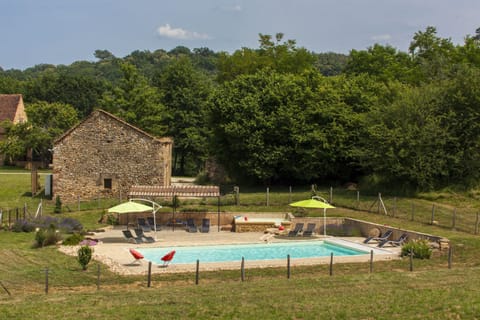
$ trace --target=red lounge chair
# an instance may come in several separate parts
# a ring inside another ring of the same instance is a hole
[[[174,249],[173,251],[172,251],[168,253],[160,259],[164,262],[163,266],[168,266],[169,263],[173,258],[176,252]]]
[[[141,262],[141,260],[144,259],[144,256],[139,252],[134,249],[129,249],[129,251],[135,259],[131,264],[135,263],[136,262],[142,263]]]

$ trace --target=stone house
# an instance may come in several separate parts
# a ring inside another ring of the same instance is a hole
[[[63,202],[72,202],[78,199],[93,199],[99,197],[116,197],[126,199],[129,190],[132,185],[156,185],[167,186],[171,184],[171,169],[172,147],[173,142],[171,138],[157,138],[129,124],[117,117],[102,110],[96,110],[83,121],[69,130],[54,142],[53,153],[53,174],[52,191],[54,197],[59,196]]]
[[[10,121],[15,124],[18,123],[22,123],[27,121],[27,116],[26,114],[22,96],[21,94],[0,94],[0,123],[6,120]],[[3,140],[5,138],[5,134],[4,129],[0,126],[0,140]],[[0,165],[4,164],[4,158],[0,153]]]

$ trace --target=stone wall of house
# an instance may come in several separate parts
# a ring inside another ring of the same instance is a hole
[[[139,130],[103,111],[97,110],[83,122],[69,131],[54,144],[53,157],[53,197],[59,196],[63,202],[72,202],[78,199],[93,199],[99,197],[117,197],[121,194],[125,198],[132,184],[151,185],[170,185],[171,169],[172,140],[168,138],[157,139]]]

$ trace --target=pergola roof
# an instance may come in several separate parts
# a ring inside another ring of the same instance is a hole
[[[131,187],[129,193],[129,197],[169,197],[171,198],[175,196],[182,197],[219,197],[220,195],[219,186],[197,186],[195,185],[179,186],[174,185],[170,186],[151,186],[135,185]]]

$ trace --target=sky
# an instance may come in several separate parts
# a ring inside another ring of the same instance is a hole
[[[480,1],[475,0],[160,0],[0,0],[0,67],[5,70],[12,69],[23,69],[40,64],[68,65],[76,61],[95,61],[94,50],[107,50],[119,57],[123,57],[136,50],[170,50],[178,46],[185,46],[191,49],[205,47],[218,51],[232,52],[243,47],[258,48],[259,33],[273,35],[284,32],[284,39],[296,40],[297,46],[319,53],[326,52],[349,53],[351,49],[364,50],[376,43],[392,46],[406,52],[415,32],[424,31],[428,25],[436,27],[438,36],[451,39],[455,44],[462,44],[466,35],[473,35],[480,24]]]

